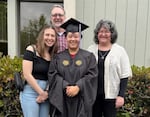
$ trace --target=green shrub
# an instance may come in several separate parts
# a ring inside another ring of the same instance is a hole
[[[138,67],[134,65],[132,67],[133,76],[130,80],[129,78],[128,84],[127,91],[126,91],[125,104],[122,109],[119,109],[120,114],[122,113],[127,114],[127,116],[117,116],[119,117],[149,117],[150,115],[150,68],[140,67]],[[129,114],[129,116],[128,115]]]
[[[20,117],[22,114],[19,101],[19,92],[17,91],[13,81],[14,81],[14,79],[13,75],[15,71],[21,71],[22,67],[21,65],[22,59],[18,57],[10,58],[9,56],[5,56],[1,58],[0,59],[0,117],[2,117],[10,115],[15,115],[15,117]]]
[[[118,110],[118,117],[149,117],[150,115],[150,68],[140,67],[134,66],[133,64],[132,68],[133,76],[130,80],[129,78],[126,94],[125,99],[125,104],[122,108]],[[7,115],[15,115],[15,117],[22,117],[22,113],[20,105],[19,96],[19,92],[17,91],[13,81],[14,81],[14,79],[13,75],[15,71],[22,71],[22,58],[17,57],[11,58],[9,56],[5,56],[0,58],[0,117],[7,117]]]

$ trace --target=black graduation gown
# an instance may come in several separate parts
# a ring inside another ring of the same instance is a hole
[[[69,54],[68,50],[66,50],[56,55],[56,57],[51,61],[48,74],[49,84],[50,85],[49,92],[49,98],[50,104],[54,107],[52,112],[56,112],[54,117],[92,117],[92,107],[94,102],[96,98],[97,88],[97,80],[98,72],[97,67],[96,60],[93,54],[85,50],[81,49],[80,48],[78,52],[75,57],[76,58],[71,58],[70,54]],[[78,85],[80,89],[80,90],[79,94],[74,97],[68,97],[65,92],[65,87],[69,85]]]

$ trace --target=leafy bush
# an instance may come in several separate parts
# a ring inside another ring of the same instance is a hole
[[[150,115],[150,68],[140,67],[138,67],[134,65],[132,67],[133,77],[130,79],[129,80],[127,89],[126,94],[125,100],[125,104],[122,109],[119,110],[120,113],[118,114],[121,115],[121,114],[123,115],[118,117],[149,117]]]
[[[14,57],[13,59],[8,56],[3,56],[5,57],[0,58],[0,117],[6,117],[12,115],[14,115],[16,117],[20,117],[22,114],[19,101],[19,92],[17,91],[13,81],[14,81],[14,79],[13,75],[15,71],[21,71],[22,66],[21,65],[22,59],[18,57]]]
[[[125,99],[125,104],[122,108],[118,110],[118,117],[149,117],[150,115],[150,68],[140,67],[134,66],[133,64],[132,68],[133,76],[130,80],[129,78],[126,94]],[[11,58],[9,56],[5,56],[0,58],[0,117],[9,117],[13,115],[16,117],[22,117],[22,113],[19,100],[19,92],[17,91],[13,81],[14,81],[14,79],[13,75],[15,71],[21,71],[22,69],[22,58],[17,57]]]

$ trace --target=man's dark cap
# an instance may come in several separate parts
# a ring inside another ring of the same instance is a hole
[[[77,20],[72,18],[70,18],[70,19],[65,22],[65,23],[60,26],[62,28],[66,30],[66,32],[74,32],[72,33],[77,32],[81,32],[87,28],[90,26],[88,26],[85,24],[84,24]]]

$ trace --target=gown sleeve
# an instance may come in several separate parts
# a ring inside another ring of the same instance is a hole
[[[94,103],[96,98],[97,92],[97,87],[98,83],[97,85],[98,77],[98,70],[96,61],[95,56],[91,53],[89,57],[88,58],[87,63],[88,65],[87,70],[85,74],[81,79],[76,82],[76,86],[77,84],[80,88],[81,95],[82,95],[84,99],[85,107],[91,107]]]
[[[51,105],[53,105],[54,108],[61,113],[63,113],[63,89],[64,88],[68,85],[68,82],[64,81],[63,79],[57,71],[57,63],[56,61],[57,57],[55,57],[51,62],[49,67],[48,76],[49,92],[49,101]],[[64,87],[62,88],[60,87]]]

